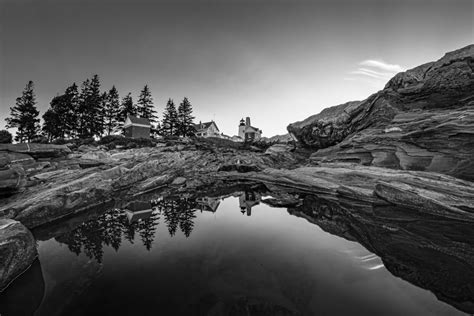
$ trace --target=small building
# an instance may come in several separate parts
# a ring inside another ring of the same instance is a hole
[[[130,138],[150,138],[151,124],[149,120],[145,118],[141,118],[129,115],[126,119],[123,126],[124,136]]]
[[[250,117],[246,117],[246,120],[241,119],[239,126],[238,132],[238,136],[244,141],[246,142],[259,140],[261,138],[262,130],[259,129],[255,127],[251,126],[250,119]]]
[[[200,123],[194,125],[195,132],[195,136],[200,137],[219,137],[219,139],[221,135],[219,129],[214,121],[209,121],[211,122],[204,122],[206,123],[198,122]]]

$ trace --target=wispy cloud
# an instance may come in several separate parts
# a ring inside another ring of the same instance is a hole
[[[362,81],[367,83],[375,87],[381,87],[392,77],[399,72],[405,71],[405,68],[399,65],[395,64],[390,64],[380,60],[369,59],[359,62],[357,69],[349,72],[347,76],[342,79],[349,81]]]
[[[404,71],[405,69],[399,65],[395,64],[390,64],[383,61],[377,60],[365,60],[361,62],[360,61],[360,65],[370,67],[376,68],[381,70],[393,73],[396,73]]]

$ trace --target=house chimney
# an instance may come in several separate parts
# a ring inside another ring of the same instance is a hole
[[[246,117],[246,126],[250,126],[251,125],[250,121],[250,117]]]

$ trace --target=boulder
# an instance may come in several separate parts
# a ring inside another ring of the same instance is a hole
[[[0,152],[9,152],[27,154],[34,158],[57,157],[67,156],[72,151],[65,145],[44,144],[28,143],[22,143],[18,144],[0,144]]]
[[[101,150],[97,150],[93,151],[87,152],[81,156],[82,159],[87,160],[95,160],[102,161],[110,159],[110,154],[107,153]]]
[[[26,176],[25,172],[21,166],[15,166],[11,168],[4,170],[0,170],[0,196],[6,193],[7,194],[18,191],[20,189],[25,186],[26,182]]]
[[[0,169],[5,168],[9,166],[17,164],[22,165],[29,165],[35,163],[35,160],[30,155],[19,153],[3,151],[0,151]]]
[[[187,179],[183,177],[177,177],[172,181],[171,185],[178,186],[180,186],[186,183]]]
[[[385,129],[373,128],[368,128],[348,137],[337,145],[319,150],[311,155],[311,160],[316,163],[325,162],[353,162],[363,164],[396,169],[430,171],[443,173],[468,180],[474,180],[474,112],[474,107],[464,107],[448,111],[423,111],[397,114]]]
[[[313,162],[351,162],[397,169],[431,171],[443,173],[469,180],[474,180],[474,141],[474,94],[474,44],[464,48],[448,53],[438,61],[422,65],[394,76],[386,85],[384,89],[372,95],[364,101],[355,101],[329,108],[300,122],[291,124],[286,128],[302,145],[317,150],[312,158]]]
[[[292,152],[294,149],[294,147],[289,145],[283,144],[275,144],[268,148],[265,152],[265,154],[273,156],[276,156],[285,155]]]
[[[41,304],[45,294],[45,284],[42,271],[42,268],[39,260],[35,260],[29,269],[28,269],[23,273],[6,289],[0,294],[0,315],[34,315]]]
[[[30,231],[19,222],[9,219],[0,219],[0,291],[4,290],[10,283],[22,273],[29,268],[37,256],[36,243]]]

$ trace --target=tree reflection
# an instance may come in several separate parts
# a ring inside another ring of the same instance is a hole
[[[166,223],[170,235],[174,236],[178,228],[183,232],[186,237],[189,237],[194,227],[194,218],[196,217],[195,213],[197,210],[198,204],[195,200],[187,198],[180,199],[175,200],[171,199],[166,200],[166,199],[155,202],[155,206],[159,213],[163,214],[165,223]]]
[[[56,240],[67,245],[70,251],[78,255],[82,253],[101,262],[103,258],[103,245],[109,246],[118,251],[124,239],[133,244],[138,235],[144,247],[148,250],[152,248],[160,218],[164,216],[164,221],[171,236],[175,235],[178,229],[187,237],[189,237],[194,227],[195,212],[198,210],[198,205],[195,199],[185,198],[179,198],[173,199],[160,199],[149,202],[131,202],[123,209],[113,209],[93,220],[85,222],[75,229],[56,238]]]

